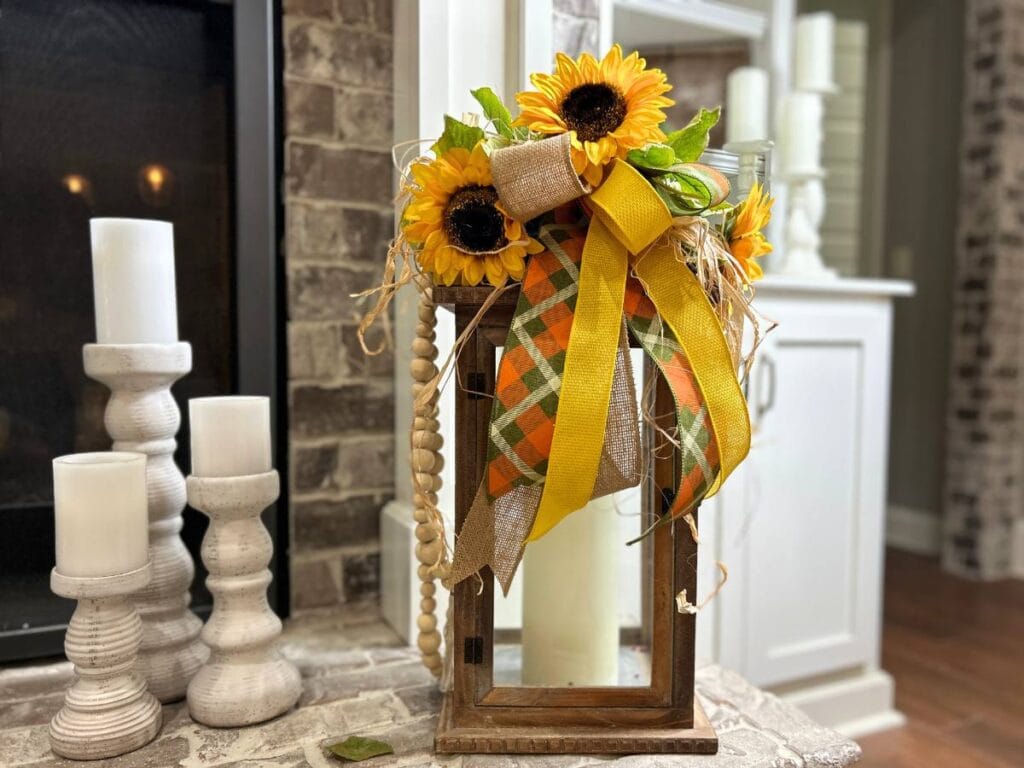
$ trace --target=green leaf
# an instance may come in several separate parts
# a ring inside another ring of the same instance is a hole
[[[719,122],[721,107],[717,107],[713,110],[701,108],[687,126],[668,135],[666,141],[673,149],[679,162],[688,163],[697,161],[707,147],[709,131]]]
[[[669,207],[670,212],[674,215],[692,215],[704,211],[712,202],[712,191],[698,179],[683,173],[664,173],[653,178],[652,183],[655,189]]]
[[[360,736],[350,736],[343,741],[327,745],[326,749],[335,756],[345,761],[357,762],[380,756],[394,753],[392,746],[388,743]]]
[[[512,126],[512,117],[509,110],[493,90],[488,87],[483,87],[470,92],[472,96],[477,100],[483,110],[484,116],[492,122],[496,131],[501,135],[510,139],[514,137],[516,133]]]
[[[676,154],[672,147],[665,144],[651,143],[640,149],[630,150],[627,154],[627,161],[635,167],[645,170],[665,170],[677,162]]]
[[[484,139],[484,132],[481,128],[464,123],[448,115],[444,115],[444,131],[439,139],[432,145],[431,149],[438,158],[451,149],[458,147],[472,150],[480,140]]]

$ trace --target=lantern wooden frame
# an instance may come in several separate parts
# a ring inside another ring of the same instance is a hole
[[[644,590],[644,612],[650,617],[651,679],[648,687],[592,687],[540,688],[495,686],[493,679],[493,646],[494,579],[485,574],[482,587],[476,579],[463,580],[452,592],[452,687],[444,698],[435,744],[438,753],[563,753],[570,754],[693,753],[714,754],[717,750],[717,737],[694,695],[695,615],[676,612],[674,596],[684,589],[690,597],[696,594],[696,545],[684,520],[660,528],[640,546],[652,547],[653,573]],[[457,361],[458,386],[455,405],[456,531],[461,529],[484,471],[488,428],[496,368],[496,349],[504,344],[519,292],[511,289],[497,299],[468,339]],[[482,306],[491,288],[434,287],[432,300],[455,314],[457,335],[462,333]],[[674,452],[659,451],[654,467],[655,482],[644,494],[645,515],[649,517],[655,503],[655,488],[673,489],[678,464]],[[659,379],[657,403],[671,404],[671,394]],[[656,412],[672,414],[670,404]]]

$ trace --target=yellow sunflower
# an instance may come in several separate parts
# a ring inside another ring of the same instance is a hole
[[[561,52],[556,57],[555,74],[534,73],[530,81],[538,90],[519,93],[516,98],[522,112],[515,122],[541,134],[554,135],[572,131],[572,159],[575,170],[594,186],[601,183],[603,166],[615,158],[624,158],[628,150],[664,140],[665,136],[658,126],[666,120],[662,109],[675,103],[662,95],[671,90],[663,71],[656,69],[646,69],[646,61],[634,52],[624,59],[621,47],[616,43],[600,63],[590,53],[583,53],[576,62]]]
[[[752,281],[759,279],[764,275],[760,265],[755,259],[771,252],[773,248],[766,238],[762,231],[771,219],[771,210],[774,200],[766,194],[759,183],[755,182],[746,199],[738,205],[727,228],[727,239],[730,252],[742,268],[748,279]]]
[[[445,284],[478,285],[485,276],[491,285],[500,286],[510,278],[518,280],[524,275],[526,255],[543,251],[543,246],[528,236],[522,224],[508,216],[500,205],[492,180],[489,159],[479,142],[472,151],[462,148],[452,148],[433,161],[416,163],[410,168],[414,184],[410,189],[411,200],[404,213],[403,233],[417,251],[417,261],[424,271]]]

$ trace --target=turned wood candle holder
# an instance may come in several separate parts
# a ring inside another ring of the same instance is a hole
[[[214,609],[202,632],[202,639],[210,647],[210,657],[190,682],[186,695],[192,719],[209,726],[234,727],[256,724],[285,713],[295,705],[302,690],[298,670],[280,655],[276,642],[283,624],[267,603],[267,589],[272,579],[268,566],[273,554],[272,540],[259,515],[279,496],[279,475],[273,470],[265,473],[236,477],[199,477],[192,475],[187,478],[188,502],[211,519],[202,546],[202,559],[210,574],[206,583],[214,599]]]
[[[152,693],[164,704],[184,698],[188,683],[209,654],[198,638],[203,623],[189,608],[191,597],[189,591],[195,572],[194,563],[179,535],[183,525],[181,514],[186,502],[185,479],[173,460],[181,414],[170,391],[171,385],[191,370],[191,346],[186,342],[163,344],[86,344],[83,351],[85,373],[106,385],[112,393],[105,414],[105,425],[115,450],[147,454],[146,471],[151,562],[154,576],[149,585],[132,596],[144,626],[138,666]]]
[[[117,756],[142,747],[156,737],[161,727],[161,705],[147,689],[146,680],[134,669],[143,633],[142,622],[128,595],[148,584],[152,576],[151,563],[125,574],[106,577],[74,577],[62,575],[55,568],[51,574],[51,588],[55,594],[78,601],[65,637],[65,651],[78,677],[66,694],[64,705],[48,726],[53,753],[70,759],[91,760]]]

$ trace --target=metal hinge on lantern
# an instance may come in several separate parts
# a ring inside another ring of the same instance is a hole
[[[467,379],[467,395],[470,400],[478,400],[482,399],[486,396],[485,392],[486,380],[483,372],[479,371],[473,371],[468,374]]]
[[[483,663],[484,645],[483,637],[479,636],[465,638],[464,645],[464,663],[477,665]]]

